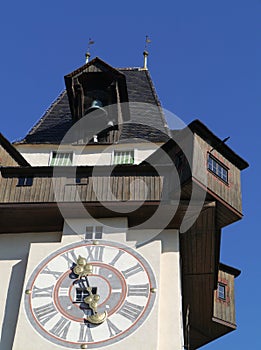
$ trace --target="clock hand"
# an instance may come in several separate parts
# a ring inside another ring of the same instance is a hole
[[[90,287],[90,286],[87,276],[85,276],[85,280],[87,288]]]
[[[107,312],[105,310],[103,313],[99,313],[97,312],[98,302],[100,298],[101,297],[97,294],[93,294],[92,292],[92,288],[90,287],[87,288],[89,294],[88,296],[84,298],[84,301],[89,307],[92,311],[93,313],[92,315],[86,316],[86,320],[90,323],[95,324],[100,324],[104,322],[106,320],[107,316]]]
[[[92,265],[87,263],[86,259],[80,256],[79,256],[77,260],[76,266],[73,268],[73,272],[81,279],[85,276],[85,281],[87,286],[86,289],[88,291],[89,295],[84,298],[84,303],[87,304],[92,311],[93,315],[86,316],[86,320],[91,323],[94,324],[100,324],[104,322],[106,320],[107,316],[107,312],[105,310],[102,314],[97,312],[98,304],[100,297],[97,293],[97,287],[96,289],[96,293],[93,293],[93,287],[90,286],[87,276],[92,273],[93,269]]]
[[[83,277],[87,277],[88,275],[88,274],[92,273],[93,268],[92,265],[87,263],[87,260],[79,255],[78,259],[77,260],[76,266],[73,268],[73,272],[81,278]]]
[[[97,314],[98,301],[100,298],[101,297],[97,294],[94,294],[92,291],[92,287],[88,287],[87,290],[89,293],[89,295],[88,296],[84,298],[84,302],[89,305],[90,309],[92,310],[94,314]]]

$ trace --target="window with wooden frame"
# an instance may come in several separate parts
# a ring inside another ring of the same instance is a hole
[[[51,155],[50,164],[50,166],[68,166],[72,165],[73,159],[73,153],[71,152],[59,152],[53,151]]]
[[[98,239],[102,239],[103,227],[101,226],[87,226],[86,228],[85,239],[87,240]]]
[[[227,184],[228,184],[228,168],[213,156],[210,154],[208,154],[208,170],[214,174],[223,181]]]
[[[218,299],[225,301],[226,301],[226,285],[222,283],[219,282],[218,285],[217,291],[217,295]]]
[[[113,160],[113,164],[134,164],[134,150],[122,150],[118,151],[114,151]]]

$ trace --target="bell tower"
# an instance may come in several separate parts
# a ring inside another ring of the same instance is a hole
[[[98,58],[94,59],[75,71],[65,76],[65,81],[72,118],[74,123],[78,121],[82,118],[88,116],[89,121],[85,136],[85,141],[90,141],[97,142],[99,133],[102,132],[102,138],[108,137],[113,130],[119,130],[120,125],[130,119],[129,111],[127,106],[129,101],[125,75],[113,68]]]
[[[220,245],[222,228],[242,219],[242,207],[240,173],[249,165],[198,119],[180,129],[170,130],[147,67],[147,49],[143,68],[139,68],[115,68],[97,57],[91,60],[65,77],[65,89],[43,116],[23,139],[13,144],[0,135],[0,154],[2,161],[0,181],[0,254],[5,276],[0,293],[0,297],[3,307],[0,312],[0,325],[2,329],[1,348],[8,350],[35,350],[35,343],[40,350],[67,349],[127,350],[144,348],[154,350],[194,350],[236,329],[234,294],[234,281],[241,271],[220,261]]]

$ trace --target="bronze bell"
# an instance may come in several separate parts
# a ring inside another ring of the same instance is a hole
[[[107,112],[106,110],[101,107],[103,107],[103,103],[99,100],[96,100],[96,99],[92,101],[91,107],[88,108],[86,114],[88,114],[96,110],[100,110],[101,111],[107,116]]]

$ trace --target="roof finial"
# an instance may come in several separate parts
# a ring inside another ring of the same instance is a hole
[[[85,55],[86,59],[86,63],[90,62],[89,61],[90,55],[91,57],[90,50],[90,46],[94,44],[95,43],[90,37],[89,39],[87,51]]]
[[[147,67],[147,58],[149,54],[148,51],[148,44],[152,42],[151,41],[148,36],[149,35],[146,35],[145,44],[145,48],[143,53],[144,57],[144,64],[143,69],[145,70],[149,69]]]

